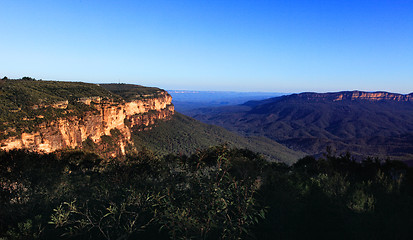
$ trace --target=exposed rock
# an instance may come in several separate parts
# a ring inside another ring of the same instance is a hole
[[[139,100],[135,100],[128,102],[115,102],[109,99],[103,99],[99,97],[82,98],[77,101],[94,107],[97,111],[90,111],[86,112],[81,116],[69,116],[41,123],[34,132],[23,132],[21,135],[7,138],[0,141],[0,149],[7,150],[24,148],[38,152],[51,152],[62,149],[69,148],[82,148],[82,143],[88,139],[99,145],[102,140],[102,136],[111,135],[111,130],[118,129],[121,135],[120,139],[117,143],[120,149],[120,154],[125,154],[125,149],[127,145],[132,144],[131,137],[131,131],[136,130],[141,130],[154,124],[156,120],[168,120],[174,113],[174,108],[172,104],[172,97],[166,92],[162,92],[158,97]],[[66,109],[68,101],[63,101],[50,106],[54,108]],[[44,117],[39,115],[38,118]]]
[[[67,100],[63,101],[61,101],[51,104],[42,104],[34,105],[33,104],[32,109],[35,110],[42,108],[46,108],[51,107],[57,109],[66,109],[68,107],[69,101]]]

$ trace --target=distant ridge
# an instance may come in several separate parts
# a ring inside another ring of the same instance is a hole
[[[250,101],[241,105],[218,108],[200,109],[192,112],[192,117],[210,124],[215,124],[248,136],[264,136],[281,143],[293,149],[316,155],[324,153],[328,145],[341,154],[347,151],[356,156],[376,156],[382,158],[390,158],[400,160],[413,160],[413,93],[403,94],[384,92],[342,91],[343,92],[319,93],[307,92],[282,96],[259,101]]]
[[[357,101],[361,100],[374,101],[386,101],[409,102],[413,102],[413,93],[407,94],[403,94],[393,93],[381,91],[374,92],[352,91],[344,91],[340,92],[322,93],[307,92],[285,96],[284,98],[288,98],[289,99],[294,98],[298,98],[311,101],[320,101],[318,100],[325,101]]]
[[[413,103],[413,93],[407,94],[392,93],[383,91],[369,92],[359,91],[355,90],[356,91],[327,92],[327,93],[306,92],[295,94],[285,95],[277,97],[261,100],[249,101],[241,105],[248,106],[252,106],[261,105],[267,103],[273,103],[279,101],[294,101],[317,102],[330,102],[345,101],[349,102],[354,101],[383,102],[408,102]]]

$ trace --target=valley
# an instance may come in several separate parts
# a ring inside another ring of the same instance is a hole
[[[245,102],[253,100],[262,100],[274,97],[285,95],[285,93],[271,92],[246,92],[224,91],[201,91],[179,90],[168,90],[168,92],[173,98],[173,102],[177,109],[177,111],[186,115],[190,114],[192,110],[200,108],[231,106],[245,103]]]
[[[240,105],[211,108],[194,109],[189,115],[205,123],[217,125],[246,136],[263,136],[283,144],[295,150],[303,151],[308,154],[319,156],[326,152],[327,147],[337,154],[351,153],[355,158],[360,160],[367,156],[376,157],[383,159],[388,158],[408,161],[413,159],[413,143],[412,139],[413,127],[413,107],[412,94],[405,95],[382,92],[373,93],[355,91],[349,92],[327,93],[323,94],[315,93],[305,93],[282,96],[259,101],[251,101]]]

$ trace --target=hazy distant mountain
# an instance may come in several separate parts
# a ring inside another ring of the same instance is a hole
[[[173,97],[173,103],[177,111],[182,113],[187,114],[194,109],[208,107],[214,107],[241,104],[253,100],[261,100],[278,96],[285,95],[284,93],[270,92],[244,92],[222,91],[200,91],[178,90],[168,90],[169,94]]]
[[[353,91],[349,92],[327,93],[307,93],[295,94],[258,101],[251,101],[241,105],[216,108],[202,109],[192,111],[191,116],[204,122],[219,125],[231,130],[247,135],[265,136],[295,149],[304,151],[310,154],[319,154],[325,151],[326,147],[330,146],[339,153],[350,152],[358,156],[366,155],[382,157],[390,157],[394,159],[405,160],[413,160],[413,94],[406,95],[383,92],[368,92]]]

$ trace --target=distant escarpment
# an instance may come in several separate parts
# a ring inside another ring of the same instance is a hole
[[[150,128],[159,120],[169,120],[174,113],[174,107],[171,102],[172,98],[166,91],[156,88],[149,88],[136,85],[116,84],[104,84],[100,85],[75,82],[42,81],[26,80],[5,80],[0,87],[0,108],[1,112],[0,141],[0,149],[6,150],[23,148],[38,152],[51,152],[62,149],[71,148],[80,148],[94,150],[105,156],[116,156],[125,154],[126,150],[132,146],[131,135],[132,131],[138,131]],[[117,91],[110,91],[116,88]]]
[[[413,160],[413,94],[406,95],[386,92],[374,92],[348,91],[347,92],[325,93],[307,93],[295,94],[258,101],[251,101],[242,105],[220,108],[200,109],[190,114],[195,118],[204,122],[221,126],[248,136],[264,136],[297,150],[303,151],[309,154],[322,154],[328,145],[340,154],[348,151],[357,157],[372,156],[402,160]]]
[[[326,93],[316,93],[308,92],[299,94],[295,94],[288,96],[286,96],[283,98],[291,100],[291,99],[313,101],[362,101],[381,102],[385,101],[390,102],[392,101],[397,102],[413,102],[413,93],[407,94],[406,95],[386,92],[373,92],[351,91],[342,91],[344,92]]]

